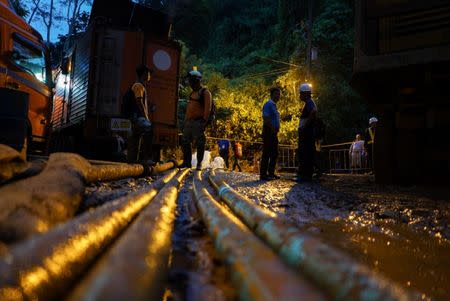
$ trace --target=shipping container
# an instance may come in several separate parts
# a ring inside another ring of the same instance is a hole
[[[130,133],[131,127],[129,120],[123,118],[121,110],[123,97],[126,92],[136,80],[136,67],[145,63],[153,72],[151,81],[148,87],[149,112],[154,132],[153,143],[158,151],[159,146],[174,146],[178,144],[177,113],[180,49],[179,43],[172,41],[169,37],[171,27],[167,15],[130,1],[118,1],[112,9],[109,1],[98,0],[94,2],[90,23],[88,29],[67,52],[56,82],[52,123],[53,132],[52,141],[53,148],[76,151],[90,157],[105,159],[114,159],[114,153],[121,138],[126,139]]]

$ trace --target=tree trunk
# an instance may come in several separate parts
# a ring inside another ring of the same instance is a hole
[[[50,5],[49,20],[47,28],[47,43],[50,43],[51,27],[52,27],[53,19],[54,4],[54,0],[50,0]]]

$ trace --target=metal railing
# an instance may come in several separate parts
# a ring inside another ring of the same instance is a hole
[[[354,151],[350,153],[350,147],[353,142],[342,143],[322,146],[322,150],[319,157],[315,157],[315,166],[323,172],[336,173],[362,173],[371,171],[366,151]],[[259,172],[259,168],[262,151],[262,142],[256,142],[239,140],[243,147],[243,156],[240,160],[246,167],[247,171]],[[292,172],[298,169],[297,149],[297,145],[291,145],[279,144],[279,152],[277,165],[277,169]],[[217,141],[225,138],[207,137],[207,145],[206,149],[212,150],[214,156],[220,155],[215,151],[217,147]],[[231,162],[232,153],[231,151],[230,162]],[[229,139],[231,143],[234,140]]]

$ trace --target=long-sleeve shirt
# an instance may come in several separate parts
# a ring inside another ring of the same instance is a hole
[[[211,102],[212,96],[209,90],[205,88],[203,88],[197,91],[193,91],[190,96],[186,111],[186,120],[200,120],[198,119],[208,120],[211,109]],[[201,93],[203,96],[203,100],[201,100]]]

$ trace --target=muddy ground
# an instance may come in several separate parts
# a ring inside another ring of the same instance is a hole
[[[285,175],[283,179],[267,182],[260,182],[256,174],[236,173],[225,174],[225,179],[231,186],[257,203],[296,223],[300,228],[318,237],[380,273],[389,279],[403,286],[420,292],[426,297],[431,297],[435,300],[449,300],[448,283],[450,283],[450,213],[450,190],[446,188],[436,188],[381,186],[374,183],[373,177],[362,175],[333,175],[325,176],[318,182],[299,184],[287,179],[290,175]]]
[[[262,183],[256,174],[242,173],[224,173],[224,180],[256,203],[269,209],[297,224],[299,228],[319,238],[402,286],[418,291],[426,298],[430,297],[436,300],[450,300],[450,295],[446,289],[450,281],[450,210],[450,190],[413,187],[380,186],[375,184],[373,177],[362,175],[326,175],[320,181],[307,184],[298,184],[290,180],[290,174],[281,179]],[[237,296],[232,286],[226,267],[216,252],[203,224],[194,202],[192,188],[192,175],[190,175],[181,189],[178,201],[177,216],[173,238],[173,251],[166,295],[166,300],[236,300]],[[121,180],[98,186],[92,185],[87,188],[83,210],[148,185],[155,180],[150,178]]]

